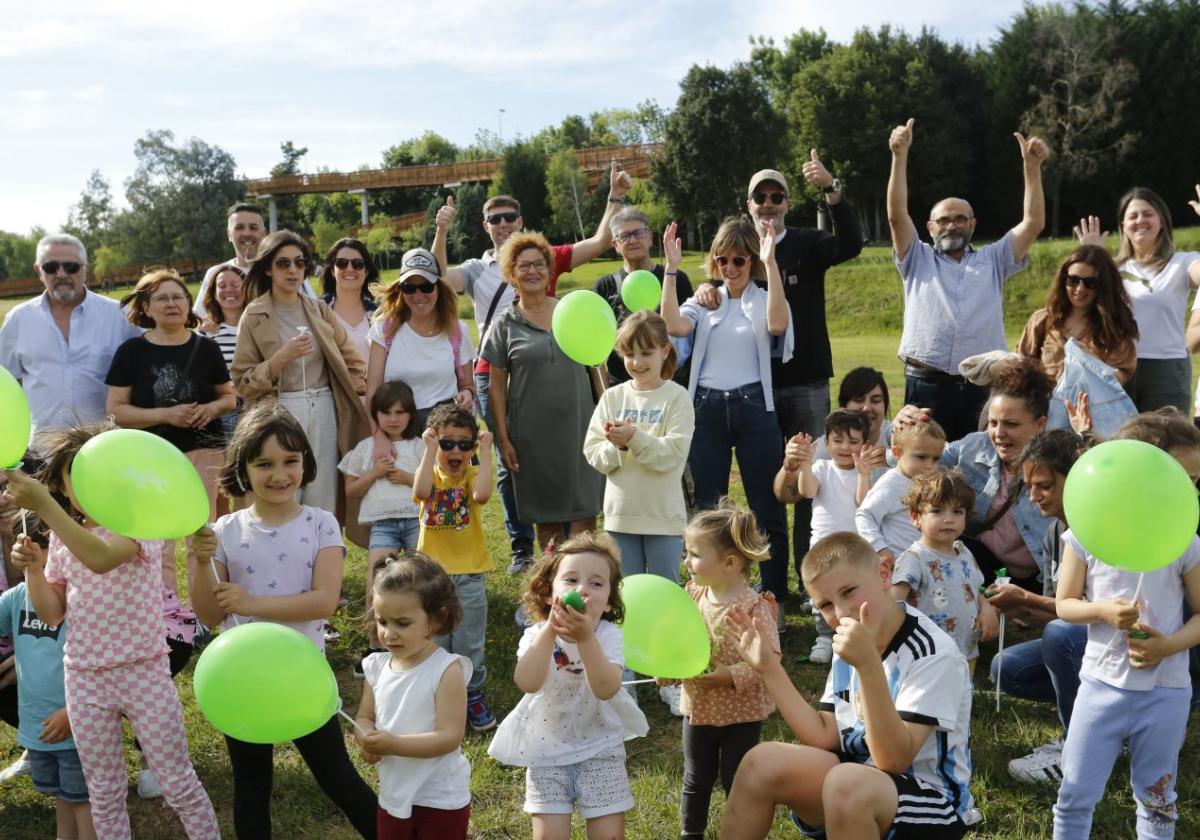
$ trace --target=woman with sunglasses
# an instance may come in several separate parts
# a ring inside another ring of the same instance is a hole
[[[454,403],[469,411],[474,411],[475,397],[471,364],[474,352],[466,325],[458,318],[457,295],[444,280],[439,262],[431,252],[423,248],[414,248],[402,255],[400,280],[379,291],[379,306],[368,334],[370,349],[367,378],[367,401],[384,382],[403,381],[412,389],[417,410],[418,428],[423,429],[430,413],[436,405]],[[391,443],[383,433],[375,429],[376,451],[391,452]]]
[[[763,587],[775,594],[781,605],[787,595],[789,544],[784,509],[773,493],[773,480],[782,463],[781,432],[773,401],[771,359],[776,357],[786,364],[793,354],[792,320],[775,256],[775,232],[767,220],[759,230],[748,216],[727,217],[715,234],[705,266],[706,276],[723,280],[718,308],[707,310],[693,296],[680,308],[676,297],[675,280],[683,253],[675,222],[666,227],[663,242],[666,263],[660,309],[672,337],[695,336],[688,387],[694,401],[696,424],[689,459],[695,486],[697,508],[713,508],[728,491],[732,455],[736,453],[747,501],[769,539],[772,558],[760,565]],[[754,281],[766,279],[765,291]]]
[[[600,372],[577,363],[564,354],[551,333],[552,316],[558,301],[547,293],[556,261],[553,249],[541,234],[521,232],[513,234],[500,249],[498,260],[503,277],[517,295],[514,303],[495,319],[483,344],[482,355],[489,365],[489,396],[501,460],[512,475],[518,520],[535,525],[538,542],[544,553],[551,542],[561,542],[565,535],[593,529],[602,504],[604,477],[587,463],[582,447],[594,408],[594,395]]]
[[[335,242],[325,255],[322,277],[322,297],[339,319],[364,359],[369,359],[369,343],[367,337],[371,326],[370,316],[378,306],[372,290],[379,279],[379,272],[364,243],[357,239],[346,237]]]
[[[317,478],[302,489],[296,488],[302,502],[337,514],[339,487],[337,464],[341,455],[353,448],[368,432],[368,422],[360,396],[365,392],[365,363],[339,319],[324,301],[314,300],[299,292],[314,263],[307,243],[298,235],[285,229],[265,237],[245,279],[250,302],[242,315],[231,373],[239,394],[250,406],[266,397],[275,397],[299,421],[313,449],[317,466]]]
[[[1017,353],[1039,361],[1047,373],[1057,382],[1063,373],[1066,342],[1073,337],[1088,353],[1115,369],[1119,382],[1124,386],[1132,379],[1138,364],[1136,344],[1140,332],[1128,297],[1115,262],[1100,245],[1081,245],[1059,265],[1046,299],[1046,305],[1031,315],[1017,344]]]

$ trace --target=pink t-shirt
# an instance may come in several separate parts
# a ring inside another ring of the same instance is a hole
[[[229,581],[245,589],[250,595],[272,597],[297,595],[311,591],[317,553],[325,548],[336,547],[345,552],[340,528],[333,514],[316,507],[303,506],[299,514],[291,520],[278,526],[268,526],[254,518],[252,508],[244,509],[222,516],[213,527],[219,544],[214,559],[226,567]],[[324,619],[300,622],[277,622],[293,628],[308,637],[318,649],[324,651]],[[268,620],[252,616],[235,616],[237,623]],[[227,619],[224,624],[226,629],[235,625],[235,621]]]
[[[978,538],[989,549],[1014,577],[1027,578],[1037,574],[1038,567],[1018,531],[1011,507],[991,528]],[[1007,471],[1001,469],[1001,486],[987,512],[986,518],[991,519],[1004,505],[1012,488],[1013,481]]]
[[[64,649],[64,665],[70,668],[94,670],[121,666],[167,654],[162,585],[162,542],[138,541],[139,553],[130,561],[104,574],[97,574],[84,565],[52,531],[44,574],[49,583],[66,586],[67,616],[71,623]],[[89,530],[102,539],[112,536],[112,532],[96,526]]]

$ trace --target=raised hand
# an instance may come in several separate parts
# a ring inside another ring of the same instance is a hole
[[[616,159],[611,160],[610,177],[610,196],[619,199],[623,199],[632,186],[632,179],[630,175],[623,170],[619,170]]]
[[[824,189],[832,186],[834,179],[820,159],[816,148],[811,148],[810,153],[810,160],[805,162],[802,167],[802,173],[807,182],[811,183],[820,188]]]
[[[678,224],[673,220],[665,229],[663,235],[663,247],[666,272],[677,271],[682,259],[682,240],[677,236]]]
[[[439,438],[437,430],[433,428],[426,428],[422,434],[422,439],[425,445],[426,451],[432,454],[435,453],[439,446]]]
[[[1018,142],[1022,158],[1026,164],[1040,167],[1050,156],[1049,146],[1040,137],[1032,136],[1027,139],[1021,132],[1014,132],[1014,136]]]
[[[1089,407],[1088,394],[1084,391],[1079,394],[1078,405],[1069,400],[1065,400],[1065,406],[1071,428],[1079,435],[1092,430],[1093,422]]]
[[[1196,184],[1195,189],[1197,197],[1197,200],[1188,202],[1196,214],[1200,216],[1200,184]]]
[[[865,601],[860,607],[858,619],[848,616],[843,617],[834,631],[833,650],[841,659],[853,667],[860,667],[866,664],[874,657],[877,662],[879,654],[875,646],[874,635],[869,626],[869,607]]]
[[[449,195],[446,200],[446,204],[438,210],[435,216],[435,225],[439,228],[449,228],[453,221],[456,215],[455,200],[453,195]]]
[[[884,446],[865,443],[852,453],[856,470],[861,473],[869,474],[875,469],[886,467],[886,450]]]
[[[761,221],[760,248],[759,256],[764,265],[774,262],[775,258],[776,231],[771,221],[765,219]]]
[[[913,134],[914,118],[909,118],[906,123],[893,129],[889,138],[889,147],[894,155],[906,155],[911,147],[913,140]]]
[[[791,471],[795,471],[812,462],[814,453],[813,439],[809,434],[799,433],[788,440],[785,449],[785,465]]]
[[[1109,234],[1107,231],[1103,231],[1099,217],[1093,215],[1081,218],[1079,224],[1073,227],[1074,234],[1081,245],[1094,245],[1104,247],[1105,239]],[[1200,193],[1200,186],[1197,191]]]
[[[734,634],[735,640],[743,659],[757,671],[762,671],[773,665],[780,665],[781,653],[779,646],[771,641],[771,636],[761,616],[752,618],[741,607],[733,606],[726,612],[726,622],[728,627]]]
[[[478,449],[482,451],[490,451],[494,441],[494,437],[492,432],[488,430],[482,430],[478,436]]]

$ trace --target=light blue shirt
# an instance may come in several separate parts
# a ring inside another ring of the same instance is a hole
[[[1028,265],[1028,256],[1018,262],[1013,255],[1010,231],[998,241],[978,249],[968,248],[961,261],[956,261],[916,238],[903,259],[894,258],[903,281],[904,301],[903,331],[898,354],[901,359],[912,359],[946,373],[957,374],[959,365],[967,357],[984,352],[1008,349],[1004,331],[1002,289],[1005,281]]]
[[[0,328],[0,364],[21,382],[30,405],[34,428],[65,428],[80,422],[95,422],[105,417],[107,390],[105,379],[117,348],[127,339],[142,335],[145,331],[130,323],[116,301],[88,290],[83,301],[72,310],[70,317],[70,339],[65,338],[54,321],[46,292],[11,309]]]
[[[743,313],[753,326],[757,349],[758,370],[763,388],[765,405],[768,412],[774,412],[771,369],[771,358],[778,357],[785,363],[791,359],[794,345],[793,324],[789,307],[786,331],[778,336],[772,336],[767,327],[767,291],[750,282],[737,301]],[[719,287],[721,302],[717,309],[709,310],[699,304],[694,297],[688,299],[680,309],[681,315],[692,321],[695,326],[693,331],[694,343],[688,387],[689,393],[694,397],[714,329],[730,310],[731,303],[726,285]]]
[[[729,307],[727,314],[712,327],[710,341],[721,351],[708,354],[705,358],[699,374],[698,384],[705,388],[723,390],[736,389],[760,380],[757,343],[753,325],[742,309],[736,307]]]
[[[26,584],[22,582],[0,595],[0,636],[9,635],[13,637],[16,662],[19,718],[18,742],[22,747],[42,751],[74,748],[73,739],[51,744],[43,743],[39,738],[43,720],[65,706],[63,651],[67,635],[65,619],[56,626],[49,626],[39,619],[27,597]]]

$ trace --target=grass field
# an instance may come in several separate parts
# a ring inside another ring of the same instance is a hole
[[[984,818],[976,837],[1011,840],[1049,837],[1054,791],[1014,783],[1006,774],[1006,763],[1058,734],[1053,707],[1005,698],[997,713],[985,674],[993,646],[987,646],[979,664],[973,718],[974,795]],[[897,404],[903,392],[903,374],[895,354],[899,329],[900,287],[884,249],[869,249],[862,259],[829,273],[830,319],[836,375],[862,363],[883,369]],[[628,742],[629,770],[637,806],[628,816],[628,838],[678,837],[677,807],[682,768],[679,721],[671,719],[650,686],[642,686],[641,703],[652,725],[648,737]],[[519,633],[511,618],[519,593],[519,582],[504,575],[508,551],[497,501],[484,512],[487,539],[498,569],[489,579],[488,697],[499,715],[516,704],[520,694],[510,680]],[[472,838],[529,838],[529,820],[521,811],[524,783],[522,770],[498,765],[485,755],[490,735],[469,733],[463,745],[472,763]],[[274,829],[277,838],[319,837],[334,840],[356,836],[342,817],[320,793],[292,747],[276,749]],[[226,836],[232,837],[232,787],[223,739],[206,723],[195,704],[190,667],[176,679],[187,719],[193,761],[215,805]],[[355,709],[361,686],[349,678],[353,657],[364,645],[361,621],[365,553],[353,548],[346,565],[344,591],[350,603],[333,617],[343,637],[328,649],[346,708]],[[0,791],[0,839],[13,840],[54,837],[53,804],[23,780]],[[1016,335],[1032,307],[1039,305],[1052,268],[1067,245],[1049,242],[1038,246],[1033,269],[1011,282],[1005,291],[1010,339]],[[1117,763],[1106,796],[1097,810],[1093,836],[1107,838],[1132,837],[1134,804],[1128,788],[1128,760]],[[813,699],[824,685],[824,669],[796,660],[813,643],[812,619],[791,613],[783,640],[784,660],[798,688]],[[1197,801],[1200,797],[1200,739],[1193,731],[1184,746],[1180,768],[1178,837],[1200,837]],[[179,823],[161,800],[143,802],[131,789],[129,801],[134,833],[139,840],[173,840],[183,836]],[[614,269],[614,263],[595,263],[564,279],[563,289],[589,286],[596,277]],[[11,730],[0,730],[0,762],[5,764],[19,754]],[[763,739],[793,740],[777,715],[766,724]],[[724,796],[714,794],[709,836],[716,838]],[[798,837],[779,812],[770,837]],[[1190,248],[1200,244],[1200,230],[1179,236]],[[373,767],[357,762],[371,785],[377,781]],[[683,267],[699,278],[697,254]],[[130,740],[126,743],[132,781],[135,765]],[[0,315],[13,303],[0,300]],[[585,836],[577,822],[575,837]]]

